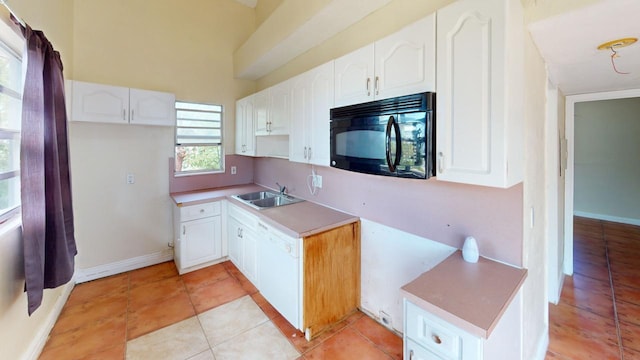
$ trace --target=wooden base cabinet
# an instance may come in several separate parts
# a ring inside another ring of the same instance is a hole
[[[360,223],[359,221],[304,238],[302,242],[302,269],[301,273],[303,286],[302,328],[308,341],[333,324],[355,311],[360,304],[360,262],[361,256]]]

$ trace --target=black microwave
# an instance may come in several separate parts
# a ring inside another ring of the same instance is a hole
[[[405,178],[427,179],[435,174],[435,93],[427,92],[330,109],[330,165],[335,168],[364,173]]]

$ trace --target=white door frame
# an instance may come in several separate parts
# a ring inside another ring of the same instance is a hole
[[[566,114],[565,119],[568,156],[567,163],[565,195],[565,238],[564,242],[565,246],[564,272],[568,275],[573,275],[573,226],[574,204],[574,139],[575,103],[582,102],[640,97],[640,89],[628,90],[605,92],[566,96]]]
[[[547,256],[547,267],[546,271],[547,275],[548,301],[557,305],[560,297],[563,269],[561,269],[558,248],[562,239],[558,238],[558,228],[559,224],[558,205],[559,174],[558,170],[560,165],[559,158],[558,101],[558,88],[551,81],[547,81],[546,102],[545,143],[545,149],[544,153],[546,166],[545,177],[546,211],[545,212],[546,219]]]

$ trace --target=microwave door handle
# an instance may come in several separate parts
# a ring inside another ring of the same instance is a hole
[[[395,159],[392,163],[391,158],[391,131],[394,126],[395,120],[393,116],[390,116],[390,117],[387,123],[386,130],[386,159],[388,167],[390,172],[395,172]]]
[[[401,138],[400,127],[398,122],[394,120],[393,123],[396,139],[396,144],[394,164],[394,173],[397,169],[397,165],[399,165],[402,155],[402,148],[401,144],[402,144]]]

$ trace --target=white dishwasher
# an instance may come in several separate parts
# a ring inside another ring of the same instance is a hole
[[[301,301],[299,266],[299,240],[285,235],[260,221],[258,225],[259,238],[258,243],[259,259],[259,290],[268,302],[288,321],[297,329],[300,329],[301,321],[300,301]]]

